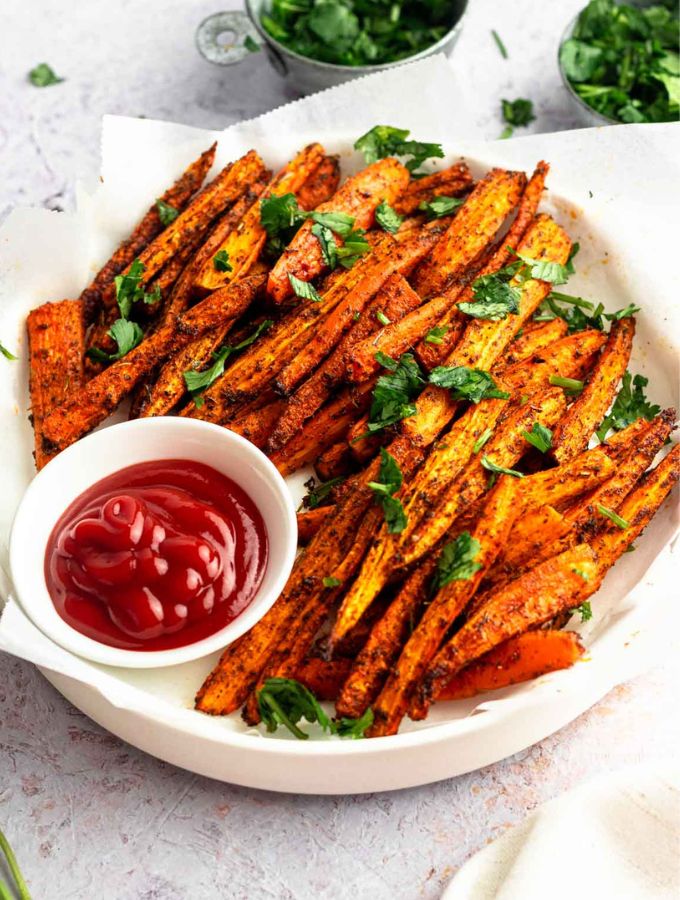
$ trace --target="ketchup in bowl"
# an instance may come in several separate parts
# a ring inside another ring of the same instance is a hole
[[[262,581],[268,559],[268,539],[262,515],[248,495],[231,479],[205,464],[172,459],[135,464],[97,482],[70,505],[54,527],[46,548],[45,573],[48,590],[59,615],[77,631],[104,644],[128,650],[165,650],[184,646],[216,633],[243,612],[253,599]]]

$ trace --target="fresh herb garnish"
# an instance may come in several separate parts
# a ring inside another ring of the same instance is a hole
[[[373,710],[369,707],[360,718],[354,718],[342,717],[334,721],[337,736],[355,739],[363,738],[367,729],[373,724],[374,718]]]
[[[549,260],[542,260],[534,259],[517,251],[509,247],[508,248],[524,265],[522,273],[522,277],[526,280],[528,278],[541,280],[558,285],[566,283],[570,275],[573,274],[573,266],[570,266],[570,259],[565,265]]]
[[[392,323],[391,321],[382,310],[377,310],[375,314],[376,319],[381,325],[386,326]]]
[[[166,227],[174,221],[180,213],[176,208],[160,199],[156,200],[156,201],[156,206],[161,224]]]
[[[583,603],[576,607],[571,610],[571,614],[579,614],[582,623],[587,621],[591,619],[593,614],[591,604],[589,601],[584,601]],[[578,574],[583,574],[579,572]]]
[[[494,475],[503,474],[518,478],[523,478],[524,474],[516,470],[500,466],[495,463],[484,454],[481,459],[481,463],[482,467],[488,470]]]
[[[213,257],[213,266],[216,271],[221,272],[226,272],[233,271],[233,267],[229,260],[229,255],[227,251],[221,248]]]
[[[298,739],[305,740],[310,736],[298,727],[298,723],[303,719],[310,723],[318,722],[324,732],[333,732],[332,722],[325,712],[312,692],[295,680],[283,678],[267,678],[257,694],[258,706],[261,718],[269,733],[275,732],[280,725],[284,726]]]
[[[517,314],[520,308],[521,294],[520,290],[508,282],[517,273],[517,266],[510,266],[495,273],[478,277],[472,284],[473,301],[458,303],[457,309],[472,317],[497,321],[505,318],[510,314]]]
[[[680,47],[677,4],[671,2],[643,7],[616,3],[612,0],[592,0],[579,15],[572,36],[560,47],[560,61],[565,75],[580,98],[600,114],[616,121],[630,123],[674,121],[678,120],[680,97]]]
[[[574,395],[581,393],[584,387],[584,382],[580,380],[555,375],[551,375],[548,380],[551,385],[561,387],[568,393]]]
[[[274,320],[263,320],[251,335],[236,345],[228,345],[213,353],[213,364],[202,372],[191,369],[185,371],[183,375],[186,387],[191,394],[196,406],[200,408],[204,402],[200,394],[209,387],[224,373],[226,361],[235,353],[251,345],[266,331],[272,326]]]
[[[340,580],[334,577],[322,577],[322,583],[325,588],[333,588],[341,585],[342,583]]]
[[[11,352],[0,342],[0,352],[7,360],[14,361],[19,358]]]
[[[362,229],[351,230],[345,239],[343,245],[337,246],[335,252],[338,260],[343,267],[349,269],[357,262],[359,258],[370,251],[370,245],[365,237],[365,231]]]
[[[521,433],[525,440],[537,449],[542,453],[548,452],[552,444],[552,437],[553,435],[552,430],[535,421],[530,432],[523,430]]]
[[[389,374],[382,375],[378,378],[373,393],[369,415],[368,430],[371,434],[412,415],[416,412],[415,400],[425,385],[425,380],[421,370],[413,355],[406,352],[397,362],[384,354],[376,355],[376,359],[389,370]]]
[[[599,513],[607,518],[618,527],[623,530],[630,528],[630,523],[625,520],[614,511],[598,503],[596,507]]]
[[[141,301],[147,304],[157,303],[161,299],[160,288],[158,284],[152,292],[146,294],[140,282],[144,272],[144,266],[139,259],[135,259],[131,264],[127,273],[114,277],[114,283],[117,303],[122,319],[129,319],[130,313],[134,304]]]
[[[361,0],[271,0],[265,6],[261,18],[262,26],[272,37],[300,55],[338,65],[355,66],[382,64],[404,59],[420,52],[440,40],[453,25],[455,5],[451,0],[393,0],[389,3]]]
[[[28,74],[28,78],[32,85],[40,88],[50,86],[64,81],[65,80],[57,75],[48,63],[41,63],[34,67]]]
[[[472,538],[469,532],[464,531],[454,540],[444,545],[437,561],[437,567],[432,580],[432,588],[433,594],[453,581],[470,580],[483,566],[474,560],[481,549],[481,544],[476,539]]]
[[[436,345],[441,345],[443,342],[443,338],[449,330],[449,326],[444,325],[442,326],[436,326],[427,333],[424,339],[426,343],[430,343]]]
[[[477,404],[483,399],[493,398],[506,399],[511,395],[498,389],[494,380],[488,372],[478,369],[473,369],[463,366],[452,367],[438,366],[430,373],[429,380],[431,384],[451,390],[453,398],[467,400]]]
[[[407,140],[410,131],[389,126],[378,125],[362,136],[355,142],[354,148],[362,152],[367,163],[372,163],[389,156],[413,157],[405,162],[406,168],[413,174],[418,175],[417,171],[422,163],[431,158],[444,158],[444,152],[440,144]]]
[[[253,53],[261,51],[261,47],[250,35],[246,35],[244,42],[244,46],[249,52]]]
[[[322,505],[323,501],[327,499],[331,491],[336,485],[340,484],[345,480],[339,476],[322,483],[316,484],[313,478],[310,483],[304,485],[309,488],[308,493],[303,500],[303,505],[307,508],[314,509]]]
[[[492,28],[491,33],[501,55],[504,59],[508,59],[509,55],[505,46],[502,40],[497,32]]]
[[[375,213],[375,218],[378,225],[384,230],[390,233],[396,233],[403,222],[404,217],[395,211],[386,201],[382,201],[378,206]]]
[[[324,226],[343,238],[348,238],[352,231],[355,220],[352,216],[343,213],[331,212],[322,213],[312,212],[305,215],[320,225]]]
[[[320,224],[316,223],[312,227],[311,232],[317,239],[320,245],[324,264],[333,270],[337,267],[337,246],[332,231],[328,228]]]
[[[321,302],[322,298],[311,283],[302,280],[289,273],[288,278],[295,294],[302,299],[310,300],[314,302]]]
[[[87,356],[99,362],[111,362],[120,359],[141,343],[144,335],[143,331],[139,324],[124,318],[118,318],[106,333],[117,344],[117,350],[112,353],[106,352],[97,347],[90,348],[87,352]]]
[[[290,192],[279,196],[273,195],[260,200],[260,221],[268,236],[266,248],[269,257],[277,257],[290,241],[297,230],[307,217],[307,213],[299,208],[295,195]]]
[[[622,386],[614,402],[610,413],[606,416],[596,434],[599,440],[603,442],[610,430],[620,431],[640,418],[651,420],[660,412],[660,407],[649,402],[646,397],[644,391],[648,384],[648,379],[641,375],[632,376],[630,372],[625,372],[622,381]]]
[[[449,215],[465,203],[464,199],[446,196],[437,196],[428,201],[422,201],[419,205],[418,209],[426,213],[427,220],[430,221]]]
[[[377,501],[382,507],[388,533],[393,534],[402,532],[406,526],[407,520],[401,501],[393,495],[399,491],[403,482],[403,477],[397,461],[389,452],[381,447],[380,452],[381,461],[379,472],[379,482],[369,482],[368,486],[373,490]]]
[[[475,442],[472,449],[473,454],[477,454],[488,441],[491,438],[493,431],[491,427],[487,427]]]
[[[16,886],[20,900],[30,900],[30,894],[28,888],[18,864],[16,857],[8,840],[0,828],[0,853],[4,856],[7,866]],[[11,900],[11,896],[8,888],[4,880],[0,878],[0,897]]]
[[[533,104],[531,100],[520,98],[512,101],[504,99],[501,102],[503,119],[507,124],[500,137],[503,139],[509,138],[514,132],[514,127],[518,127],[525,126],[535,119],[533,112]]]

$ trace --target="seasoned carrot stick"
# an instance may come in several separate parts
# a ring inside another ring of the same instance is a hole
[[[320,478],[326,481],[332,478],[344,476],[348,474],[352,469],[352,460],[347,441],[341,440],[324,450],[317,458],[314,462],[314,467]]]
[[[549,630],[536,630],[524,633],[508,640],[465,668],[446,682],[440,683],[433,699],[437,701],[447,701],[463,699],[523,682],[530,681],[549,673],[571,667],[583,656],[585,649],[575,632]]]
[[[130,264],[164,227],[159,218],[158,205],[154,203],[128,237],[121,243],[112,256],[99,271],[91,283],[84,289],[79,298],[83,304],[86,323],[91,323],[101,302],[101,292],[114,278]],[[184,209],[192,196],[200,187],[213,164],[217,145],[216,142],[195,161],[159,199],[179,211]]]
[[[373,224],[375,210],[381,201],[393,202],[406,186],[409,177],[407,169],[394,159],[387,158],[370,165],[357,174],[347,179],[332,198],[318,207],[317,212],[323,213],[332,212],[349,215],[354,218],[354,227],[365,229]],[[270,298],[277,304],[285,302],[293,293],[288,277],[292,275],[308,283],[325,270],[320,243],[312,232],[313,222],[309,219],[300,228],[270,274],[267,289]],[[343,242],[340,238],[335,238],[338,245]]]
[[[43,447],[43,423],[49,412],[64,401],[68,395],[78,390],[83,383],[83,358],[85,331],[82,300],[64,300],[58,302],[46,303],[30,312],[27,319],[27,327],[29,358],[29,387],[31,402],[31,419],[34,431],[35,448],[34,453],[36,467],[39,471],[49,460],[52,454]]]
[[[516,217],[508,233],[502,238],[499,246],[478,272],[477,276],[492,274],[504,267],[510,260],[511,254],[507,247],[516,249],[524,237],[536,214],[544,188],[549,167],[545,162],[539,162],[521,197]],[[435,344],[423,340],[416,349],[416,355],[423,366],[429,370],[443,363],[453,350],[458,340],[458,326],[457,321],[461,313],[452,305],[437,323],[439,327],[445,327],[449,330],[441,336],[441,343]],[[458,302],[473,300],[472,288],[468,287],[456,298]]]
[[[303,210],[310,211],[329,200],[337,192],[340,176],[340,165],[338,156],[325,156],[319,165],[308,177],[296,193],[298,204]]]
[[[536,327],[529,329],[525,327],[522,334],[514,339],[508,348],[503,360],[504,367],[508,367],[528,360],[566,336],[568,327],[566,321],[561,318],[557,318],[546,322],[536,323]]]
[[[418,179],[412,179],[404,191],[393,204],[396,211],[401,215],[410,215],[417,213],[421,203],[431,201],[436,197],[444,196],[451,197],[458,197],[472,185],[473,179],[466,162],[459,162],[450,167]]]
[[[325,701],[333,701],[337,698],[339,691],[349,671],[353,661],[349,658],[340,658],[332,660],[326,660],[316,657],[307,657],[299,667],[295,675],[295,679],[313,693],[318,700]]]
[[[407,710],[410,696],[437,651],[449,628],[464,609],[507,539],[512,525],[519,510],[518,481],[504,475],[490,494],[472,535],[473,558],[476,570],[441,587],[425,610],[422,619],[406,643],[393,670],[373,707],[374,723],[371,729],[371,737],[396,733]]]
[[[253,409],[248,409],[224,424],[228,429],[242,435],[261,449],[265,446],[268,435],[277,419],[283,404],[278,400],[272,400],[267,403],[255,403]]]
[[[308,544],[311,538],[315,535],[330,513],[334,512],[333,506],[321,506],[313,509],[305,509],[297,512],[298,540],[301,545]]]
[[[584,448],[594,431],[602,421],[615,396],[618,385],[627,368],[632,349],[632,344],[635,331],[635,320],[630,317],[613,322],[607,341],[583,391],[570,407],[565,416],[559,424],[553,437],[552,454],[558,462],[570,459]]]
[[[598,352],[606,341],[606,336],[600,330],[590,329],[563,338],[549,345],[529,360],[521,361],[505,368],[502,360],[493,371],[501,370],[504,383],[512,393],[529,395],[538,390],[544,389],[550,382],[551,376],[560,376],[581,380],[590,370],[596,361]]]

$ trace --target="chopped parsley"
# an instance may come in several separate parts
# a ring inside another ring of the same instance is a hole
[[[279,196],[273,195],[260,200],[260,221],[268,236],[266,248],[267,254],[272,258],[278,257],[292,238],[300,226],[307,218],[307,213],[299,208],[295,195],[290,192]]]
[[[375,314],[376,319],[381,325],[386,326],[392,323],[391,321],[382,310],[377,310]]]
[[[507,267],[499,272],[478,277],[472,284],[473,300],[468,302],[464,301],[457,305],[457,309],[472,317],[496,321],[504,319],[510,314],[517,314],[520,309],[521,291],[516,287],[511,285],[509,281],[516,273],[516,267]]]
[[[481,466],[494,475],[503,474],[518,478],[523,478],[524,474],[516,470],[500,466],[493,462],[487,455],[483,455],[481,459]]]
[[[481,550],[481,544],[465,530],[454,540],[444,545],[437,561],[437,567],[432,580],[432,591],[436,592],[453,581],[470,580],[483,566],[474,559]]]
[[[374,718],[373,710],[369,707],[361,717],[355,718],[342,717],[334,721],[337,736],[355,739],[363,738],[367,729],[373,724]]]
[[[340,580],[334,577],[325,577],[322,579],[322,583],[325,588],[333,588],[341,585],[342,583]]]
[[[378,225],[384,230],[390,233],[396,233],[403,222],[404,217],[395,211],[386,201],[382,201],[378,206],[375,213],[375,219]]]
[[[216,271],[221,272],[226,272],[233,271],[233,267],[230,262],[228,251],[222,249],[217,252],[213,258],[213,266]]]
[[[596,504],[596,508],[599,513],[607,518],[618,527],[623,530],[630,528],[630,523],[625,520],[614,511],[600,504]]]
[[[501,55],[504,59],[508,59],[509,55],[505,46],[502,40],[497,32],[492,28],[491,33],[494,41]]]
[[[499,390],[492,376],[488,372],[478,369],[473,369],[463,366],[452,367],[438,366],[430,373],[429,380],[431,384],[451,390],[454,399],[468,400],[474,403],[478,403],[483,399],[493,398],[506,399],[510,396],[509,393]]]
[[[376,432],[414,414],[416,410],[415,400],[425,385],[425,380],[421,370],[413,355],[409,353],[403,354],[397,362],[384,354],[380,353],[376,355],[377,361],[388,369],[388,373],[380,376],[373,391],[371,407],[369,412],[368,433]]]
[[[548,380],[551,385],[563,388],[568,394],[575,395],[580,394],[584,388],[584,382],[580,380],[555,375],[551,375]]]
[[[359,258],[370,251],[370,245],[365,237],[365,231],[362,229],[355,229],[350,232],[345,239],[343,245],[336,247],[336,253],[337,259],[343,267],[349,269],[357,262]]]
[[[322,505],[327,498],[334,487],[342,483],[345,480],[340,476],[329,479],[328,481],[317,484],[313,478],[304,486],[308,487],[308,492],[303,501],[303,505],[307,508],[314,509]]]
[[[553,435],[552,430],[535,421],[532,427],[531,432],[523,431],[521,433],[525,440],[537,449],[542,453],[546,452],[551,448]]]
[[[410,133],[408,130],[395,128],[391,126],[378,125],[362,136],[355,143],[353,147],[363,153],[366,163],[372,163],[389,156],[412,157],[405,162],[407,169],[413,174],[417,176],[419,167],[429,158],[444,158],[444,153],[441,145],[434,143],[424,143],[407,139]]]
[[[145,293],[144,289],[140,283],[144,272],[144,266],[137,257],[131,264],[127,273],[114,277],[114,283],[117,303],[122,319],[128,319],[134,304],[141,301],[147,304],[157,303],[161,298],[159,285],[151,293]]]
[[[424,339],[426,343],[437,345],[441,345],[443,343],[443,339],[449,330],[449,326],[444,325],[442,326],[437,326],[431,329],[426,335]]]
[[[401,488],[403,481],[403,477],[397,461],[386,449],[380,448],[380,459],[379,482],[369,482],[368,485],[374,492],[376,500],[382,508],[388,533],[393,534],[402,532],[406,528],[407,520],[401,501],[395,495]]]
[[[464,199],[446,196],[437,196],[429,201],[422,201],[419,205],[418,209],[426,213],[427,220],[431,221],[451,214],[465,202]]]
[[[259,324],[252,334],[236,345],[228,345],[213,353],[213,362],[211,366],[201,372],[191,368],[183,373],[186,387],[191,394],[196,406],[200,408],[204,402],[200,394],[214,383],[224,372],[227,360],[235,353],[251,345],[265,332],[271,327],[274,321],[268,319]]]
[[[117,350],[112,353],[108,353],[97,347],[90,348],[86,353],[90,358],[100,362],[110,362],[120,359],[141,343],[144,335],[142,329],[139,324],[124,318],[118,318],[106,333],[117,344]]]
[[[14,361],[19,358],[11,352],[0,342],[0,352],[6,359],[10,361]]]
[[[294,292],[299,298],[313,301],[314,302],[321,302],[322,298],[311,283],[302,280],[289,273],[288,278]]]
[[[644,391],[648,384],[648,379],[640,374],[633,376],[627,371],[622,378],[622,386],[614,402],[611,410],[602,423],[596,434],[600,441],[604,441],[610,430],[620,431],[640,418],[651,420],[660,412],[660,407],[649,402],[646,397]]]
[[[57,76],[49,64],[42,63],[35,66],[28,74],[28,79],[33,86],[41,88],[64,82],[63,78]]]
[[[583,603],[576,607],[571,610],[571,613],[574,614],[578,613],[580,617],[582,623],[590,620],[593,614],[591,604],[589,601],[584,601]],[[578,574],[583,574],[579,572]]]
[[[329,228],[316,222],[311,229],[312,233],[317,239],[320,245],[324,264],[333,270],[337,267],[337,246],[332,232]]]
[[[503,119],[507,124],[501,135],[501,139],[509,138],[514,133],[514,127],[518,127],[527,126],[530,122],[535,120],[532,101],[524,98],[519,98],[512,101],[504,99],[501,102],[501,106]]]
[[[493,431],[491,427],[487,427],[475,442],[473,446],[473,454],[477,454],[485,445],[492,436]]]
[[[309,724],[318,722],[324,732],[333,732],[333,726],[331,721],[312,692],[300,683],[292,679],[280,678],[267,678],[257,694],[258,706],[261,718],[268,732],[275,732],[280,725],[284,726],[298,739],[305,740],[310,736],[298,727],[298,723],[304,718]]]
[[[176,208],[160,199],[156,200],[156,206],[160,222],[165,228],[176,219],[180,212]]]

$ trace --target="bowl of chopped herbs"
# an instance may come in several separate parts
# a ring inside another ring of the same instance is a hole
[[[468,0],[245,0],[245,12],[218,13],[203,21],[197,33],[197,43],[202,54],[212,62],[231,65],[259,49],[264,49],[273,67],[302,93],[324,89],[356,77],[442,52],[450,53],[460,33]]]
[[[680,25],[677,0],[620,3],[613,0],[592,0],[568,27],[559,48],[559,67],[564,83],[588,125],[677,121],[680,117]]]

